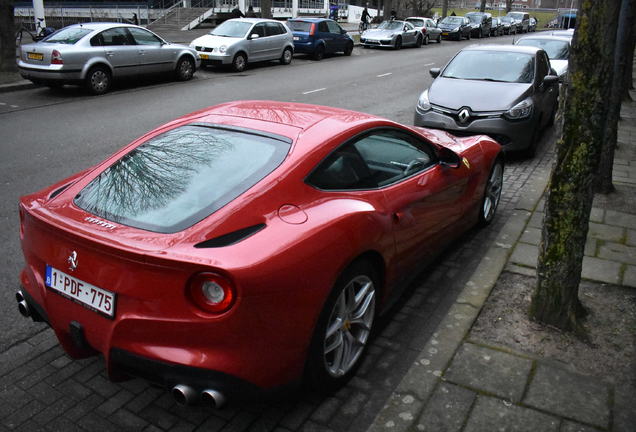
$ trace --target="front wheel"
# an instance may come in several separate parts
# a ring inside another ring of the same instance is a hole
[[[317,61],[320,61],[324,57],[325,49],[323,45],[318,45],[313,55],[313,59]]]
[[[437,38],[437,42],[439,45],[442,41],[442,37],[440,33]]]
[[[232,66],[233,70],[237,72],[241,72],[244,71],[247,65],[247,59],[244,53],[237,53],[234,58],[232,62]]]
[[[402,41],[401,37],[398,37],[395,42],[394,47],[395,50],[400,50],[402,46]]]
[[[351,56],[354,47],[353,44],[354,43],[348,42],[344,50],[344,55],[347,56]]]
[[[428,34],[424,36],[423,44],[426,45],[428,45],[430,41]]]
[[[194,62],[191,58],[187,57],[182,57],[178,62],[175,71],[175,76],[178,81],[186,81],[192,79],[195,71],[195,66]]]
[[[285,49],[282,54],[280,60],[281,65],[286,65],[290,64],[292,60],[293,54],[292,50],[289,48],[285,48]]]
[[[501,196],[503,181],[503,163],[499,158],[495,163],[491,171],[485,190],[479,217],[479,223],[483,226],[490,224],[494,218]]]
[[[422,37],[418,36],[416,40],[415,46],[416,48],[420,48],[422,45],[423,44]]]
[[[377,273],[368,261],[356,261],[343,272],[329,296],[321,313],[312,339],[307,366],[307,374],[311,385],[318,391],[327,393],[335,390],[341,386],[354,374],[368,343],[375,320],[376,308],[376,291],[379,287]]]
[[[85,79],[85,86],[88,91],[94,95],[101,95],[106,93],[110,89],[111,83],[111,76],[110,72],[106,67],[102,66],[96,66],[90,69]]]

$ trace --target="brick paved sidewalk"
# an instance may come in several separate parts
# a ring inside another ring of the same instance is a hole
[[[502,270],[535,276],[543,213],[542,195],[547,185],[548,172],[535,178],[534,186],[525,187],[527,193],[516,205],[516,210],[452,307],[368,431],[549,431],[636,431],[636,395],[633,387],[623,383],[613,384],[603,376],[582,375],[573,371],[568,365],[518,352],[505,346],[485,345],[468,336]],[[636,287],[636,205],[629,199],[636,196],[636,102],[623,104],[619,129],[619,144],[614,161],[614,183],[628,200],[619,211],[606,209],[602,204],[603,198],[596,198],[590,219],[590,227],[581,277],[588,280],[628,287]]]

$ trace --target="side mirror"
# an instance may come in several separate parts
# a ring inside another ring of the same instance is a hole
[[[261,36],[258,35],[260,34],[254,33],[249,36],[249,38],[250,40],[257,39]]]
[[[437,78],[439,75],[441,71],[441,69],[439,68],[431,68],[429,71],[430,74],[432,78]]]
[[[446,147],[441,147],[438,152],[438,156],[439,158],[440,164],[447,166],[451,168],[459,168],[461,164],[461,160],[458,154]]]
[[[341,29],[341,34],[347,34],[347,30],[343,29]]]
[[[558,76],[554,75],[546,75],[543,80],[543,84],[548,86],[556,84],[560,81],[559,80]]]

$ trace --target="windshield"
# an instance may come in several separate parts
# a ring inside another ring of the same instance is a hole
[[[287,24],[289,28],[293,31],[302,32],[309,32],[311,27],[312,23],[303,21],[288,21]]]
[[[208,33],[216,36],[226,37],[241,38],[245,37],[253,23],[238,21],[229,20],[224,22],[220,25]]]
[[[510,23],[514,20],[510,17],[503,17],[499,19],[501,20],[501,21],[505,23]]]
[[[463,20],[461,17],[445,17],[441,22],[441,24],[447,24],[458,25],[462,24]]]
[[[517,42],[518,45],[528,46],[532,46],[540,48],[546,51],[550,60],[567,60],[569,55],[569,43],[566,41],[555,40],[537,39],[522,39]]]
[[[86,35],[92,32],[93,30],[85,28],[79,27],[71,27],[62,29],[50,35],[41,41],[43,42],[50,43],[59,43],[73,45]]]
[[[511,12],[506,15],[516,20],[523,20],[524,16],[524,13],[516,12]]]
[[[460,52],[451,62],[446,68],[442,76],[449,78],[493,81],[517,83],[531,83],[534,77],[534,56],[529,54],[510,52],[470,50]]]
[[[410,23],[416,27],[424,27],[424,20],[420,19],[407,19],[406,21]]]
[[[93,180],[75,197],[74,203],[86,211],[111,221],[155,232],[172,233],[183,230],[213,213],[239,196],[275,169],[284,159],[291,145],[285,142],[255,134],[217,128],[212,125],[187,125],[171,130],[151,139],[128,153]]]
[[[393,30],[397,30],[402,28],[402,22],[398,21],[383,21],[378,27],[378,29]]]
[[[467,15],[467,16],[472,23],[481,23],[482,20],[480,15]]]

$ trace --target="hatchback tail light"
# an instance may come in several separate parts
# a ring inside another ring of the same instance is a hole
[[[206,272],[197,274],[191,279],[187,288],[188,298],[198,307],[206,312],[217,314],[225,312],[231,308],[235,300],[235,289],[231,281],[219,274]]]
[[[315,35],[316,25],[317,24],[313,23],[312,22],[309,34],[310,36],[314,36]]]
[[[63,61],[61,53],[57,50],[53,50],[51,56],[51,64],[63,64]]]

